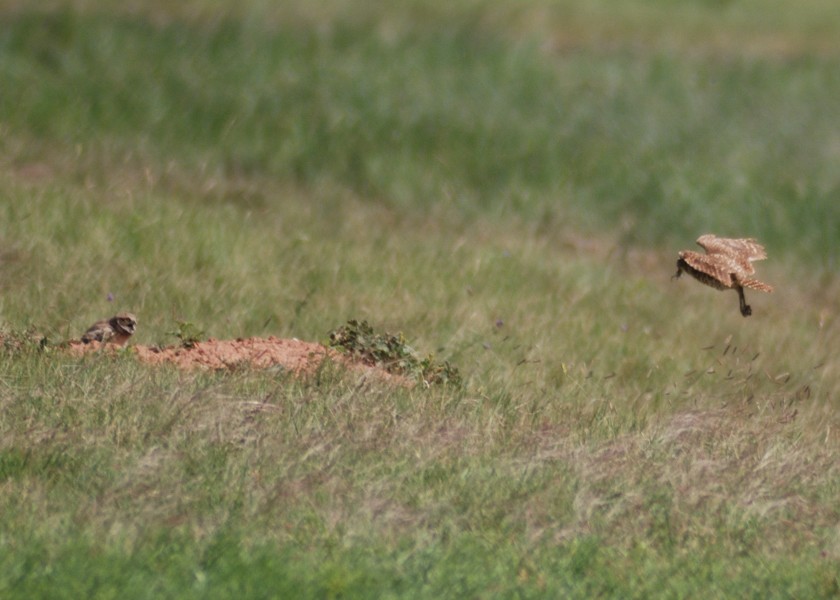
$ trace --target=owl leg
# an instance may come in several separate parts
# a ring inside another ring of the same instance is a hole
[[[746,304],[745,298],[742,286],[736,284],[736,289],[738,293],[739,297],[740,309],[742,316],[746,317],[752,315],[751,307]]]

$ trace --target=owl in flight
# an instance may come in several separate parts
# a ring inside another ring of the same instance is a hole
[[[752,238],[740,239],[720,238],[712,234],[706,234],[698,237],[697,242],[707,253],[703,254],[688,250],[680,251],[675,278],[679,278],[684,271],[706,285],[722,290],[735,288],[739,296],[741,314],[745,317],[752,315],[751,307],[746,304],[743,288],[746,287],[766,292],[773,292],[771,286],[751,277],[756,272],[751,262],[767,258],[765,248]]]

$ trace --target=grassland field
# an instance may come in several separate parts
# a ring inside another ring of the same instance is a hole
[[[840,9],[830,0],[496,0],[396,0],[392,2],[215,0],[129,2],[0,0],[0,580],[1,598],[832,598],[840,595],[840,323],[840,169]],[[274,335],[320,342],[347,319],[365,319],[380,331],[402,331],[412,347],[458,366],[464,384],[406,388],[368,379],[329,363],[303,379],[275,370],[188,372],[140,364],[127,352],[73,357],[55,346],[119,309],[138,314],[137,344],[170,344],[177,321],[193,323],[215,338]],[[770,295],[747,292],[754,316],[741,318],[735,296],[672,277],[677,252],[705,232],[759,238],[770,254],[757,273],[777,289]],[[30,341],[37,334],[49,337],[46,349]]]

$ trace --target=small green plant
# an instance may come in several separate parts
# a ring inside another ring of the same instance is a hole
[[[205,332],[192,322],[176,320],[177,328],[175,330],[168,332],[168,335],[176,336],[180,341],[180,345],[185,348],[192,348],[205,337]]]
[[[408,345],[402,333],[392,334],[387,332],[380,334],[375,333],[371,325],[366,321],[351,320],[329,333],[329,345],[364,363],[380,367],[391,373],[413,377],[427,384],[444,384],[460,385],[462,380],[458,369],[447,361],[437,362],[431,354],[421,359],[412,347]]]

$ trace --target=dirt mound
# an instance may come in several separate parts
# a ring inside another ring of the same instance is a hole
[[[176,346],[164,348],[137,346],[135,350],[139,359],[152,364],[172,363],[181,368],[188,369],[198,367],[214,369],[227,369],[245,366],[265,368],[279,365],[296,374],[311,373],[328,357],[337,362],[343,360],[339,354],[319,344],[292,339],[281,339],[274,337],[228,340],[216,340],[211,338],[206,341],[197,342],[190,348]]]
[[[386,379],[400,379],[382,370],[349,361],[345,356],[320,344],[293,339],[282,339],[271,336],[267,338],[251,338],[231,340],[210,339],[195,343],[192,347],[174,346],[162,348],[155,346],[133,345],[129,347],[141,361],[152,364],[171,363],[182,369],[201,368],[219,370],[227,370],[239,367],[264,368],[279,366],[297,375],[313,374],[326,359],[365,372],[371,372]],[[88,343],[70,342],[69,350],[78,355],[102,350],[117,351],[118,347],[97,342]]]

